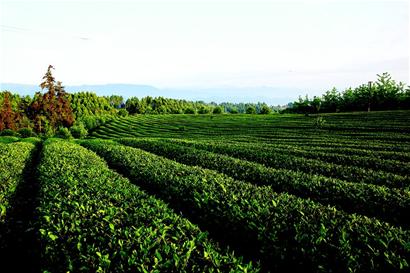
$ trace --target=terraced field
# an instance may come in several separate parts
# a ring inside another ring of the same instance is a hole
[[[80,272],[408,272],[410,260],[410,111],[381,112],[323,115],[324,123],[318,125],[316,116],[280,115],[161,115],[133,116],[115,120],[96,129],[89,139],[73,141],[6,138],[0,140],[0,205],[1,257],[17,271]],[[14,263],[17,258],[26,263]]]

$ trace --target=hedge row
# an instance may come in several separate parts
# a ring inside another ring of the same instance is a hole
[[[337,164],[324,162],[320,160],[293,156],[284,154],[279,152],[267,151],[262,148],[263,144],[255,144],[251,145],[245,144],[240,144],[212,142],[186,141],[182,140],[172,140],[172,142],[178,143],[184,145],[206,150],[217,153],[224,154],[246,160],[257,162],[269,167],[288,169],[340,179],[351,182],[357,182],[387,186],[393,188],[410,188],[410,176],[404,176],[382,171],[366,169],[354,166],[345,166]]]
[[[14,142],[9,144],[0,144],[0,222],[3,222],[10,204],[9,203],[19,183],[21,183],[24,178],[24,172],[27,166],[27,165],[31,163],[35,145],[31,143]]]
[[[287,192],[301,197],[310,198],[321,203],[333,205],[340,209],[353,213],[359,213],[364,215],[376,217],[395,224],[406,226],[410,225],[410,220],[408,216],[410,213],[410,192],[406,191],[391,189],[385,187],[368,184],[358,183],[351,183],[334,179],[289,170],[269,168],[257,163],[242,160],[231,157],[193,148],[156,140],[128,139],[121,139],[117,142],[130,146],[143,149],[150,152],[172,159],[185,164],[200,166],[206,168],[213,169],[226,174],[236,179],[248,181],[260,185],[268,185],[272,187],[275,192]]]
[[[404,162],[410,162],[410,154],[406,152],[388,151],[383,151],[375,150],[370,146],[366,147],[365,149],[362,147],[357,148],[353,147],[347,147],[335,145],[334,146],[328,145],[320,145],[312,144],[308,142],[292,143],[283,143],[279,142],[266,145],[281,148],[289,148],[293,149],[294,148],[299,149],[305,151],[311,151],[338,154],[349,156],[358,156],[369,157],[379,159],[383,159],[394,160]]]
[[[387,272],[409,268],[410,251],[408,247],[410,236],[408,232],[372,218],[344,213],[333,208],[287,194],[277,194],[269,187],[264,186],[258,187],[248,183],[237,181],[225,175],[210,170],[189,166],[134,148],[107,141],[90,140],[81,143],[107,160],[110,165],[120,171],[147,190],[152,191],[209,230],[217,237],[222,238],[238,250],[247,251],[256,259],[260,259],[264,269],[269,270],[309,271],[346,272]]]
[[[401,142],[400,145],[392,145],[391,143],[374,141],[362,140],[355,139],[345,140],[334,138],[328,135],[323,135],[316,139],[306,139],[299,135],[299,137],[294,139],[289,139],[286,134],[281,138],[276,138],[272,139],[272,137],[266,139],[264,143],[277,144],[286,144],[290,145],[308,147],[314,149],[318,147],[333,148],[349,148],[365,150],[370,150],[376,152],[391,152],[406,153],[410,151],[408,145],[404,145]],[[258,139],[251,139],[251,141],[258,141]]]
[[[207,234],[202,232],[192,223],[176,214],[163,202],[148,195],[120,175],[108,169],[106,163],[94,153],[76,144],[60,141],[47,141],[42,152],[42,156],[38,171],[40,186],[39,226],[42,249],[42,270],[49,272],[253,272],[259,270],[250,264],[246,264],[231,254],[220,250],[207,238]]]
[[[367,169],[380,170],[402,175],[406,175],[410,173],[410,164],[396,160],[382,158],[378,158],[373,156],[361,156],[349,154],[336,154],[329,151],[324,152],[316,149],[305,150],[292,146],[265,145],[257,144],[255,148],[255,143],[250,143],[248,144],[239,144],[242,146],[255,149],[255,151],[259,151],[264,153],[268,153],[272,155],[280,154],[284,155],[314,159],[346,166],[355,166]]]

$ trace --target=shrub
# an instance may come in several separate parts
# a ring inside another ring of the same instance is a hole
[[[5,144],[0,144],[0,182],[1,180],[0,189],[0,227],[2,222],[4,222],[5,218],[10,207],[10,202],[13,198],[14,193],[15,193],[19,183],[23,182],[24,175],[24,171],[26,167],[30,162],[32,157],[35,146],[30,143],[15,142],[17,143]]]
[[[223,112],[221,107],[219,106],[215,107],[213,110],[213,114],[221,114]]]
[[[265,104],[261,107],[260,114],[269,114],[271,113],[271,109]]]
[[[208,238],[207,234],[200,231],[198,227],[176,213],[164,202],[146,193],[126,179],[108,168],[105,162],[94,153],[76,144],[65,141],[48,140],[44,146],[38,172],[40,202],[38,212],[41,252],[41,272],[247,272],[259,272],[251,263],[246,263],[229,252],[222,250]]]
[[[0,139],[0,144],[3,143],[9,143],[16,142],[20,140],[18,137],[12,136],[1,136]]]
[[[0,132],[0,136],[18,136],[18,133],[17,132],[10,129],[6,129]]]
[[[204,106],[200,106],[199,111],[198,109],[198,114],[209,114],[210,112],[210,111],[209,107]]]
[[[195,114],[196,112],[194,108],[190,107],[188,109],[187,107],[184,111],[185,114]]]
[[[18,134],[23,138],[26,138],[35,136],[35,134],[31,128],[22,128],[18,130]]]
[[[57,137],[65,139],[71,139],[72,137],[72,136],[68,128],[62,127],[60,127],[57,132],[56,131],[55,137]]]
[[[318,116],[315,120],[314,122],[314,126],[317,128],[321,128],[325,125],[326,121],[322,116]]]
[[[347,214],[332,207],[320,205],[308,199],[298,198],[287,193],[276,194],[270,187],[263,186],[259,187],[233,179],[228,176],[210,170],[184,165],[141,150],[103,141],[87,141],[82,144],[106,159],[111,166],[119,170],[140,186],[151,191],[173,205],[177,209],[192,217],[205,228],[223,237],[226,242],[235,244],[252,254],[254,258],[261,260],[262,266],[273,272],[281,272],[289,268],[297,272],[398,272],[400,268],[405,271],[409,266],[407,261],[410,253],[408,246],[408,231],[374,219],[354,214]],[[384,253],[379,255],[374,253]]]
[[[198,166],[224,173],[236,179],[253,183],[257,185],[270,185],[275,192],[286,192],[326,204],[332,205],[351,213],[357,213],[381,219],[398,225],[409,226],[406,215],[410,209],[410,202],[406,201],[409,195],[397,190],[365,183],[350,183],[345,181],[289,170],[269,168],[260,164],[198,149],[183,145],[187,142],[177,142],[166,140],[158,140],[125,138],[116,140],[120,143],[147,151],[185,164]]]
[[[238,114],[239,112],[237,108],[235,107],[234,107],[230,109],[230,113],[233,114]]]
[[[118,115],[124,117],[128,116],[128,111],[125,109],[123,108],[119,110]]]
[[[75,125],[70,128],[71,135],[75,138],[81,139],[88,135],[88,131],[82,122],[77,122]]]
[[[256,110],[255,107],[251,106],[249,106],[248,108],[247,106],[246,113],[247,114],[256,114]]]

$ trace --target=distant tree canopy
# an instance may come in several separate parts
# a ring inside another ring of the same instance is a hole
[[[125,104],[125,107],[129,114],[210,114],[231,113],[235,114],[240,113],[247,113],[246,110],[249,106],[255,108],[254,114],[263,112],[266,113],[270,113],[273,111],[277,112],[281,107],[268,106],[264,103],[258,103],[254,104],[250,103],[222,103],[218,104],[213,102],[207,103],[200,101],[195,102],[191,101],[167,98],[159,97],[152,97],[148,96],[143,98],[132,97],[127,100]]]
[[[110,101],[108,97],[98,97],[95,93],[89,92],[79,92],[70,95],[70,99],[73,110],[75,117],[79,117],[93,115],[108,115],[115,114],[117,111],[113,105]]]
[[[124,98],[122,96],[116,95],[110,95],[112,96],[108,96],[104,97],[109,103],[113,108],[123,108],[125,107]]]
[[[285,110],[285,112],[296,113],[303,113],[307,114],[311,113],[334,112],[365,111],[391,110],[400,109],[410,109],[410,87],[401,82],[398,83],[392,79],[389,73],[377,74],[377,80],[373,83],[363,84],[355,88],[349,88],[342,92],[340,92],[335,88],[325,92],[321,97],[314,96],[311,100],[307,95],[305,98],[299,97],[299,100],[294,102],[291,107]]]

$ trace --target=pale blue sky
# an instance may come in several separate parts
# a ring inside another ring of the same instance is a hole
[[[56,68],[55,76],[66,85],[81,84],[124,83],[147,84],[164,88],[259,87],[263,86],[303,88],[307,93],[311,90],[324,90],[333,86],[342,88],[366,82],[375,78],[375,74],[387,71],[396,79],[409,83],[409,1],[187,1],[1,1],[0,82],[8,82],[38,84],[48,65],[53,64]]]

